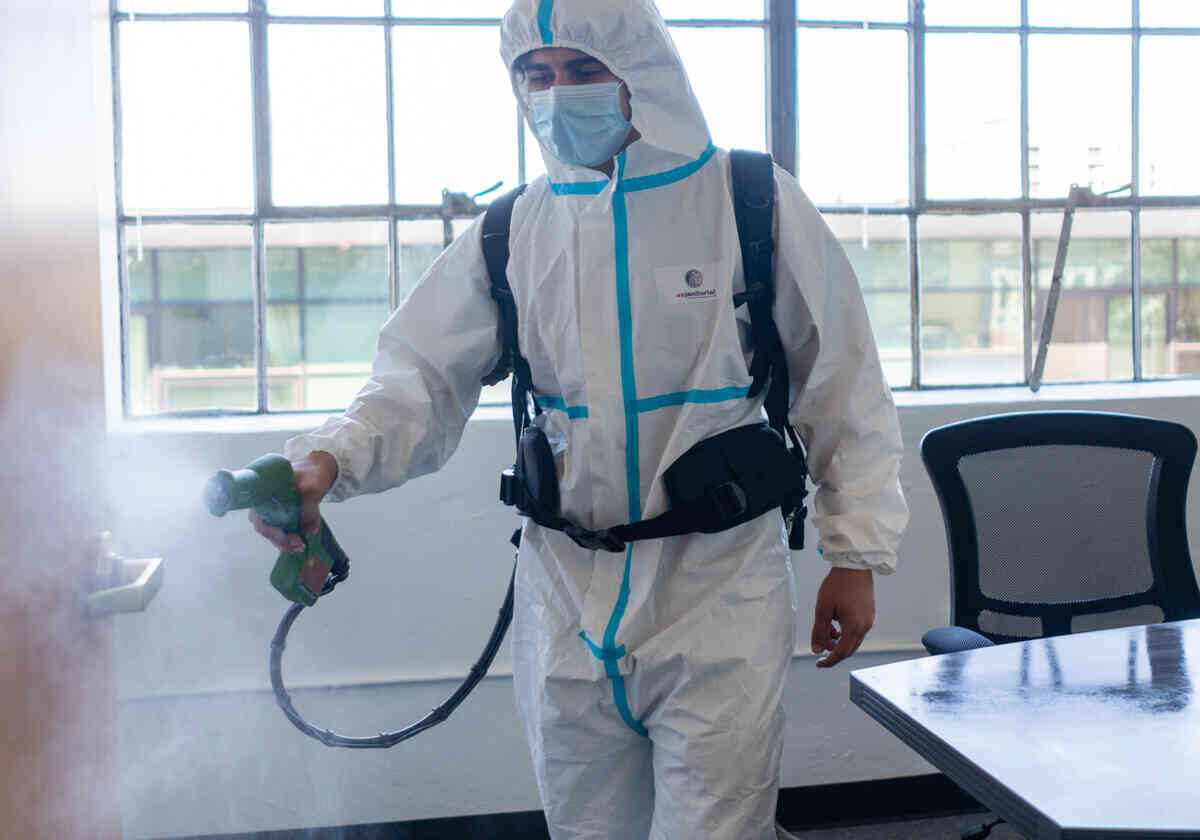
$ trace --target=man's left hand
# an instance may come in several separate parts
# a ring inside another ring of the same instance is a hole
[[[875,613],[873,581],[873,573],[869,571],[833,567],[818,590],[811,641],[813,654],[829,651],[829,655],[817,660],[816,667],[829,668],[855,653],[873,624]]]

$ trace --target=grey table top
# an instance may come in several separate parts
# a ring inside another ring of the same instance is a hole
[[[1132,838],[1200,838],[1200,704],[1196,703],[1200,665],[1200,619],[1091,632],[905,661],[851,672],[851,700],[992,810],[1030,838],[1125,840]]]

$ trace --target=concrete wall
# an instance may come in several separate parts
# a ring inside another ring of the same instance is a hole
[[[131,424],[116,433],[117,462],[111,476],[119,547],[129,554],[162,554],[167,560],[167,583],[147,612],[117,622],[116,646],[123,813],[128,837],[142,837],[350,824],[538,808],[538,800],[512,697],[507,644],[488,678],[447,724],[388,751],[354,752],[327,748],[295,731],[274,705],[267,674],[268,643],[285,604],[265,580],[274,556],[238,513],[214,520],[202,508],[199,488],[216,467],[242,465],[320,419],[280,417],[231,431],[229,422]],[[512,460],[511,426],[504,418],[471,422],[458,452],[442,472],[382,495],[326,506],[326,517],[354,562],[350,580],[296,623],[285,660],[285,677],[299,708],[318,723],[347,733],[368,734],[412,722],[445,697],[477,656],[491,627],[511,569],[512,514],[495,500],[496,472]],[[901,477],[913,512],[897,574],[877,580],[878,621],[859,655],[833,671],[816,670],[811,656],[799,651],[790,677],[783,784],[799,786],[919,774],[933,769],[847,701],[849,670],[920,655],[919,635],[948,619],[947,559],[941,513],[916,451],[923,432],[942,423],[989,413],[1030,408],[1094,408],[1153,415],[1200,428],[1200,408],[1190,384],[1044,389],[1036,400],[1024,389],[902,395],[901,418],[908,456]],[[794,554],[802,641],[806,641],[816,585],[824,572],[823,561],[810,549]],[[1200,527],[1194,502],[1189,509],[1193,529]]]

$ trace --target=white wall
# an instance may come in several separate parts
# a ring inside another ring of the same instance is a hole
[[[252,532],[241,513],[214,520],[202,507],[200,490],[215,468],[242,465],[263,452],[279,450],[296,418],[274,418],[240,433],[217,421],[176,430],[171,424],[131,424],[117,434],[118,461],[112,475],[118,547],[130,555],[162,554],[167,560],[167,582],[148,612],[119,620],[116,638],[124,819],[130,838],[364,823],[538,808],[538,799],[512,699],[507,644],[493,667],[493,673],[447,724],[388,751],[331,750],[297,733],[274,706],[267,675],[267,645],[286,604],[266,582],[274,551]],[[506,585],[513,555],[506,541],[516,520],[495,498],[497,471],[512,459],[511,425],[502,419],[471,422],[458,452],[442,472],[382,495],[326,506],[326,517],[354,562],[349,581],[297,621],[283,666],[297,705],[316,722],[347,733],[368,734],[412,722],[445,697],[481,650]],[[916,451],[920,438],[930,427],[972,416],[1024,408],[1092,408],[1153,415],[1200,428],[1200,407],[1189,385],[1044,389],[1038,399],[1019,389],[957,395],[902,395],[901,421],[908,454],[901,478],[913,511],[897,574],[877,580],[878,622],[858,656],[838,669],[817,671],[806,653],[794,661],[789,687],[783,785],[801,786],[932,772],[931,768],[847,700],[849,670],[920,655],[919,635],[948,618],[948,574],[942,517]],[[803,643],[822,562],[811,549],[794,554]],[[1200,529],[1195,503],[1188,508],[1192,529]]]

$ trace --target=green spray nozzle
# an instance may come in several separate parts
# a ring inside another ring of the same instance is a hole
[[[209,510],[214,516],[222,516],[229,511],[252,508],[269,524],[291,531],[298,530],[300,507],[300,500],[293,487],[293,474],[290,462],[283,455],[269,454],[260,457],[241,470],[220,470],[210,479],[205,488],[204,497]],[[295,527],[289,527],[295,518]]]
[[[266,454],[239,470],[220,470],[208,481],[204,489],[204,500],[211,514],[219,517],[232,510],[252,508],[263,521],[288,533],[300,534],[301,500],[294,488],[292,467],[289,459],[277,454]],[[348,566],[348,562],[323,520],[316,534],[302,537],[306,547],[300,552],[281,552],[270,575],[271,584],[289,600],[308,606],[314,605],[332,568]]]

